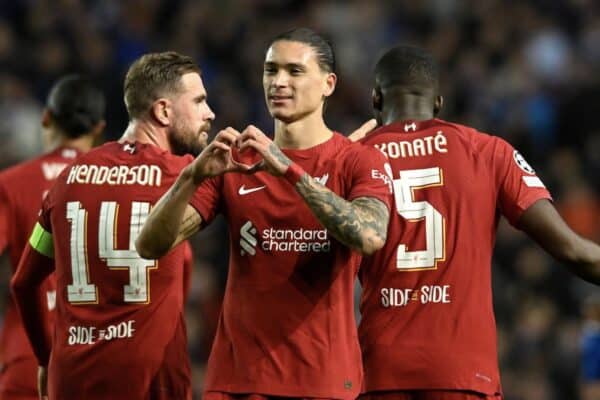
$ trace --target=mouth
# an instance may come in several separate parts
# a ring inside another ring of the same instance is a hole
[[[294,97],[287,95],[269,95],[268,100],[274,105],[281,105],[294,99],[292,98]]]

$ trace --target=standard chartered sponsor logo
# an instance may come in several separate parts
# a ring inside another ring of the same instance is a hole
[[[258,232],[256,228],[251,221],[247,221],[240,229],[240,252],[242,256],[247,254],[255,256],[257,247],[268,252],[299,252],[303,253],[312,252],[329,252],[331,248],[331,242],[328,236],[326,229],[316,229],[314,230],[301,228],[299,229],[282,229],[271,227]],[[260,243],[257,239],[260,238]]]
[[[240,230],[241,239],[240,237],[241,254],[243,257],[246,253],[253,256],[257,253],[255,249],[257,244],[256,233],[256,229],[253,225],[251,221],[247,221]]]

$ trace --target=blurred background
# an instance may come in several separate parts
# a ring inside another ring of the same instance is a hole
[[[211,106],[216,113],[215,130],[230,125],[239,129],[252,122],[267,132],[273,127],[265,106],[261,82],[263,56],[270,39],[278,33],[299,26],[308,26],[332,38],[337,55],[339,83],[325,114],[330,127],[348,134],[370,116],[371,71],[377,58],[388,47],[400,43],[424,46],[435,53],[444,71],[442,91],[446,101],[441,117],[504,137],[522,152],[550,189],[562,215],[576,231],[600,243],[600,99],[600,2],[596,0],[412,0],[400,1],[186,0],[0,0],[0,167],[5,167],[41,152],[40,115],[49,86],[63,73],[78,72],[92,75],[108,97],[107,139],[118,139],[128,122],[121,94],[124,74],[131,61],[148,51],[176,50],[194,57],[201,66]],[[597,400],[599,353],[592,353],[600,336],[598,289],[572,277],[526,237],[502,221],[494,261],[494,289],[499,338],[499,354],[506,400]],[[193,240],[196,264],[187,309],[190,349],[193,358],[195,392],[201,392],[205,364],[216,324],[227,271],[227,231],[221,219]],[[9,278],[1,280],[1,290],[6,292]]]

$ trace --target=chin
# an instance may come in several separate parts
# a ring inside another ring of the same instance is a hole
[[[279,120],[286,123],[290,123],[295,121],[298,120],[298,116],[295,114],[290,113],[277,110],[271,110],[271,115],[274,119]]]

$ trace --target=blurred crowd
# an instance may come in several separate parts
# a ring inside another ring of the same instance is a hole
[[[447,0],[345,1],[247,0],[0,0],[0,166],[7,166],[41,152],[40,114],[49,86],[65,72],[81,72],[92,76],[108,97],[106,139],[117,139],[128,123],[121,90],[125,71],[134,58],[151,51],[176,50],[194,57],[201,66],[210,104],[217,116],[214,131],[230,125],[239,129],[251,123],[268,132],[273,126],[264,104],[261,77],[265,47],[274,35],[294,27],[308,26],[330,37],[337,52],[338,88],[327,105],[326,120],[333,129],[348,133],[371,116],[370,98],[373,66],[379,55],[389,46],[400,43],[424,46],[436,55],[443,69],[444,119],[464,123],[507,139],[523,153],[550,189],[559,211],[575,230],[600,243],[600,123],[596,119],[600,114],[600,2],[593,0]],[[581,306],[596,289],[574,278],[522,234],[501,221],[494,261],[494,287],[499,337],[500,361],[507,400],[580,400],[582,332],[591,326],[598,330],[598,322],[586,320]],[[193,239],[196,262],[188,308],[189,339],[194,365],[194,386],[199,392],[227,274],[227,231],[220,221]]]

